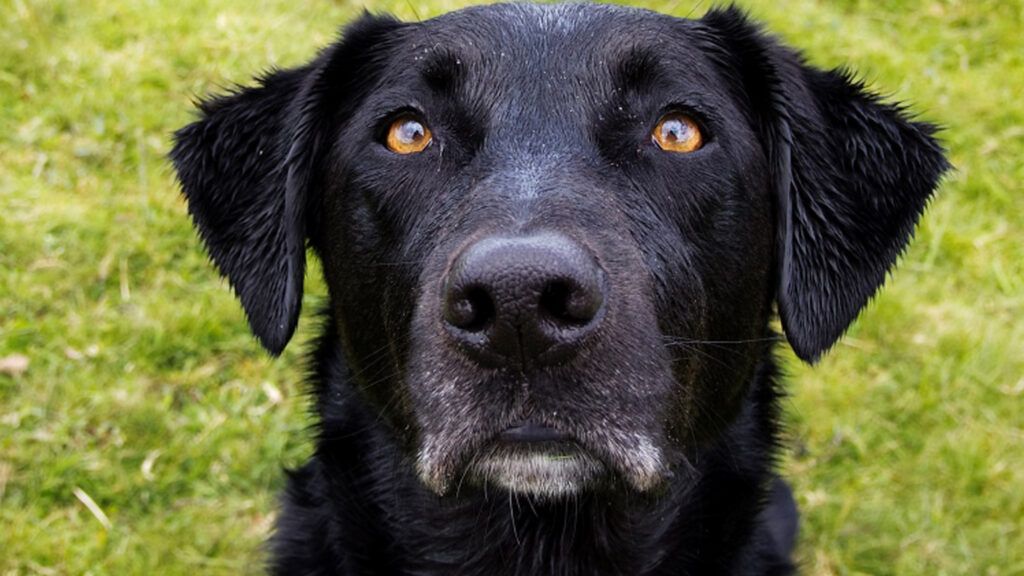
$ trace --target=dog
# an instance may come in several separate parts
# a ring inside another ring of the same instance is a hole
[[[776,316],[795,354],[812,363],[834,344],[881,285],[908,241],[948,165],[932,124],[913,120],[902,106],[885,102],[844,71],[816,69],[735,8],[717,8],[692,21],[614,5],[506,5],[470,7],[415,24],[365,13],[307,65],[267,73],[254,85],[200,102],[200,118],[177,132],[171,156],[192,218],[212,260],[237,293],[254,335],[271,354],[279,354],[292,337],[300,313],[307,247],[320,259],[329,294],[322,334],[313,349],[311,382],[317,420],[315,452],[307,464],[291,472],[269,548],[269,571],[279,575],[775,575],[792,573],[798,514],[791,491],[773,470],[780,446],[780,383],[774,352],[783,336],[769,326]]]

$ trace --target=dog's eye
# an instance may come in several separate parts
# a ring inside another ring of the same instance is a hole
[[[414,116],[408,115],[403,115],[392,122],[387,133],[386,144],[389,150],[399,154],[411,154],[423,151],[432,142],[432,134],[425,124]]]
[[[703,146],[703,136],[697,123],[688,115],[678,112],[670,112],[662,117],[652,131],[652,140],[663,150],[671,152],[686,153],[694,152]]]

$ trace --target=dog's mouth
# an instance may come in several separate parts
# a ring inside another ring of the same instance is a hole
[[[565,432],[533,421],[525,421],[505,429],[473,456],[468,464],[467,474],[473,483],[485,486],[492,484],[515,493],[531,495],[540,498],[555,498],[576,494],[590,486],[606,474],[606,466]]]
[[[426,486],[439,495],[460,495],[467,490],[499,487],[512,493],[547,500],[574,495],[602,487],[627,486],[640,492],[652,490],[671,475],[665,453],[654,435],[637,430],[627,430],[606,420],[603,425],[579,425],[537,420],[528,418],[502,422],[492,428],[473,419],[463,420],[461,429],[439,431],[425,435],[417,454],[417,472]]]

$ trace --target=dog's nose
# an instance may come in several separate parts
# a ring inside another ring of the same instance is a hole
[[[575,353],[587,335],[595,330],[603,317],[607,298],[604,274],[593,257],[577,243],[560,234],[546,232],[526,236],[506,237],[494,236],[481,239],[466,247],[454,261],[443,285],[443,320],[453,338],[474,359],[488,366],[514,365],[523,368],[533,365],[553,365],[564,361]]]

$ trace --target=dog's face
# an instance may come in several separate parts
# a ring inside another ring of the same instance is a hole
[[[786,334],[799,355],[812,361],[835,341],[876,289],[906,241],[945,164],[928,126],[910,122],[840,74],[812,70],[733,11],[716,11],[695,22],[607,6],[507,6],[468,9],[414,25],[366,16],[308,66],[271,75],[259,87],[205,104],[205,118],[181,131],[173,154],[193,216],[215,260],[237,289],[255,332],[272,352],[283,348],[296,324],[307,239],[323,262],[333,314],[357,388],[388,424],[426,486],[446,494],[463,479],[551,498],[602,485],[646,492],[659,484],[735,417],[752,376],[771,345],[767,323],[777,301]]]
[[[414,423],[407,441],[425,481],[440,492],[471,462],[470,474],[525,491],[552,493],[575,490],[608,469],[645,490],[666,474],[674,451],[688,446],[702,430],[700,417],[727,422],[758,355],[770,306],[773,232],[766,159],[741,105],[709,57],[698,48],[700,33],[673,20],[636,12],[564,10],[472,10],[385,32],[388,45],[372,90],[335,130],[324,161],[322,219],[316,241],[356,373],[395,425]],[[730,342],[707,350],[691,341]],[[525,432],[536,442],[515,442]],[[387,361],[373,354],[390,348]]]

